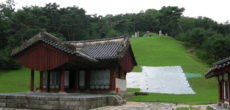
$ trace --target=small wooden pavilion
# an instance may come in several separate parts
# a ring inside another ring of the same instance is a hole
[[[213,67],[209,69],[207,73],[205,75],[206,78],[209,78],[216,77],[218,81],[218,93],[219,101],[218,99],[219,106],[221,106],[225,108],[229,108],[230,102],[230,57],[225,59],[224,59],[217,62],[213,64]]]
[[[126,91],[126,73],[131,71],[135,65],[137,65],[130,43],[127,37],[121,37],[101,39],[95,40],[73,41],[65,41],[58,38],[46,32],[40,32],[17,48],[12,51],[12,55],[23,66],[31,69],[31,75],[30,90],[34,92],[34,71],[40,71],[40,83],[39,87],[40,91],[45,92],[65,92],[98,91],[110,92],[113,91]]]

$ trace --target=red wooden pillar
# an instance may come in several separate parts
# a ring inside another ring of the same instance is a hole
[[[50,92],[50,71],[48,71],[47,74],[47,92]]]
[[[61,71],[60,82],[60,87],[59,91],[62,92],[64,92],[64,71]]]
[[[42,92],[43,88],[43,81],[42,83],[43,79],[43,73],[44,72],[40,71],[40,75],[39,88]]]
[[[114,87],[116,86],[115,83],[116,76],[115,71],[115,69],[110,69],[110,90],[115,91],[116,88]]]
[[[31,70],[31,74],[30,83],[30,91],[33,92],[34,90],[34,70]]]

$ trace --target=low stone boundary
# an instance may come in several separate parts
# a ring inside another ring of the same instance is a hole
[[[135,94],[134,92],[122,92],[118,94],[124,99],[127,99],[136,95]]]
[[[19,109],[34,110],[80,110],[86,110],[94,108],[102,107],[103,106],[120,105],[125,103],[125,101],[118,95],[106,95],[86,94],[72,94],[44,93],[16,93],[14,94],[0,94],[0,110],[15,110]]]

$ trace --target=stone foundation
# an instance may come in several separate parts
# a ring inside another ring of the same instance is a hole
[[[108,95],[88,94],[68,94],[48,93],[16,93],[14,94],[0,94],[0,110],[42,110],[86,110],[99,107],[113,105],[120,105],[125,103],[125,101],[118,95]]]
[[[230,109],[230,107],[227,101],[227,103],[220,103],[220,102],[216,105],[220,108],[225,109]]]

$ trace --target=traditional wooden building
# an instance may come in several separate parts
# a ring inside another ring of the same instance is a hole
[[[223,107],[225,108],[229,108],[230,106],[230,57],[225,59],[224,59],[217,62],[213,64],[213,67],[209,69],[209,70],[205,75],[206,78],[209,78],[216,77],[218,81],[218,97],[219,97],[218,101],[218,105]]]
[[[73,41],[65,41],[58,38],[46,32],[40,32],[17,48],[12,51],[12,56],[17,59],[18,62],[25,67],[31,69],[31,75],[30,90],[34,92],[34,71],[40,71],[40,85],[38,89],[44,92],[68,92],[91,91],[126,91],[126,73],[131,71],[135,65],[137,65],[135,58],[132,51],[131,45],[127,37],[121,37],[101,39],[95,40]]]

